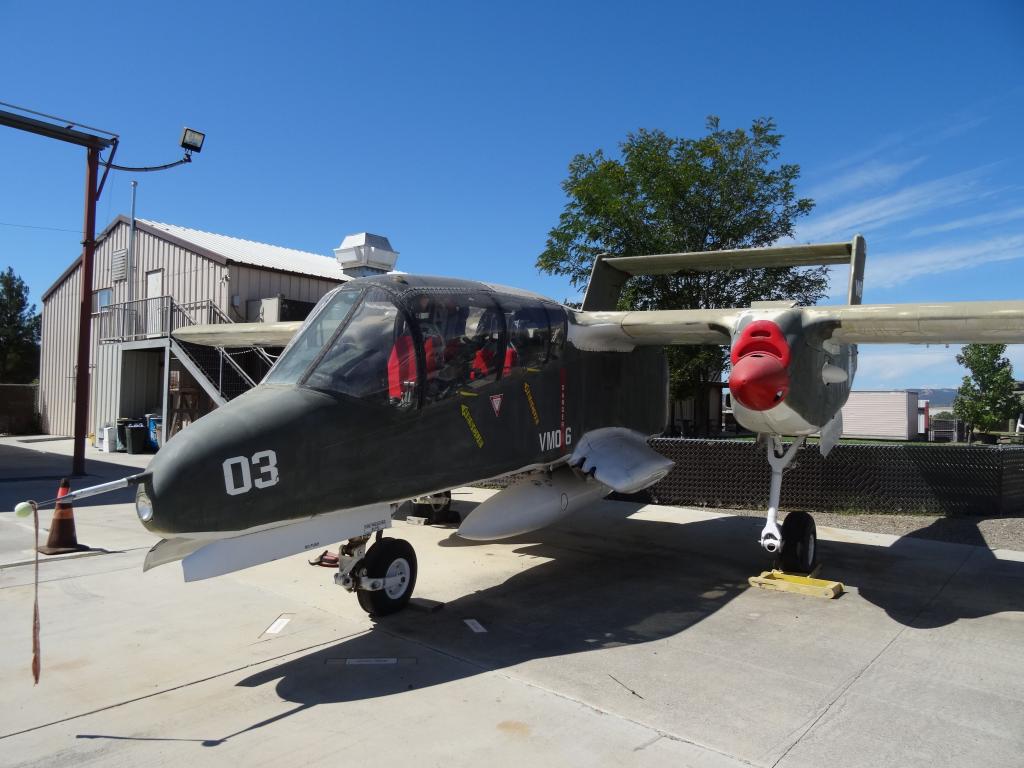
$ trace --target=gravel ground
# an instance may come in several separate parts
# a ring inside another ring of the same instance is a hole
[[[923,515],[892,515],[846,514],[813,512],[816,525],[920,538],[947,542],[986,546],[992,549],[1004,549],[1024,551],[1024,517],[1015,516],[977,517],[950,517]],[[736,515],[763,517],[764,511],[717,509],[712,511]]]

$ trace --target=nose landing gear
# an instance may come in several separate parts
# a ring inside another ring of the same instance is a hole
[[[811,573],[817,563],[816,528],[813,518],[807,512],[797,511],[788,513],[780,530],[777,520],[783,474],[790,465],[800,447],[804,444],[805,438],[799,437],[786,447],[779,436],[772,436],[767,455],[771,470],[770,492],[766,523],[761,533],[760,542],[763,549],[770,554],[778,555],[783,572]]]
[[[398,611],[408,603],[414,589],[417,573],[417,562],[413,547],[403,539],[382,539],[370,549],[361,567],[360,585],[357,589],[357,596],[360,606],[371,615],[380,616]]]
[[[374,616],[388,615],[402,609],[410,599],[415,585],[417,573],[417,561],[412,545],[401,539],[383,538],[378,530],[376,543],[366,552],[366,545],[370,536],[356,537],[345,543],[339,552],[339,569],[334,578],[336,584],[356,593],[359,604],[368,613]]]

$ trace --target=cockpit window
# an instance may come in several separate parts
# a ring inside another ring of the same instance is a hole
[[[385,291],[371,289],[365,295],[340,333],[332,340],[303,383],[309,387],[370,401],[410,408],[416,404],[417,372],[415,349],[403,316]]]
[[[551,334],[548,315],[542,303],[503,296],[500,300],[508,328],[509,342],[505,355],[503,376],[517,370],[526,370],[535,371],[543,367],[548,357],[548,350]]]
[[[409,305],[420,332],[424,353],[426,384],[425,398],[428,402],[440,400],[453,396],[461,390],[476,388],[495,381],[502,365],[505,347],[504,318],[495,301],[487,294],[425,293],[411,297]]]
[[[566,312],[562,307],[554,305],[545,305],[550,323],[551,335],[549,351],[549,361],[559,360],[563,354],[564,345],[567,337],[567,317]]]
[[[300,333],[284,352],[274,367],[265,378],[265,382],[273,384],[296,384],[306,370],[347,317],[360,294],[359,290],[341,290],[325,297],[323,307],[316,307]]]

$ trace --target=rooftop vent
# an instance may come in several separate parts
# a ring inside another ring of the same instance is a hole
[[[389,240],[383,236],[364,232],[346,236],[334,253],[345,274],[351,277],[361,277],[385,273],[393,271],[399,254],[393,250]]]

